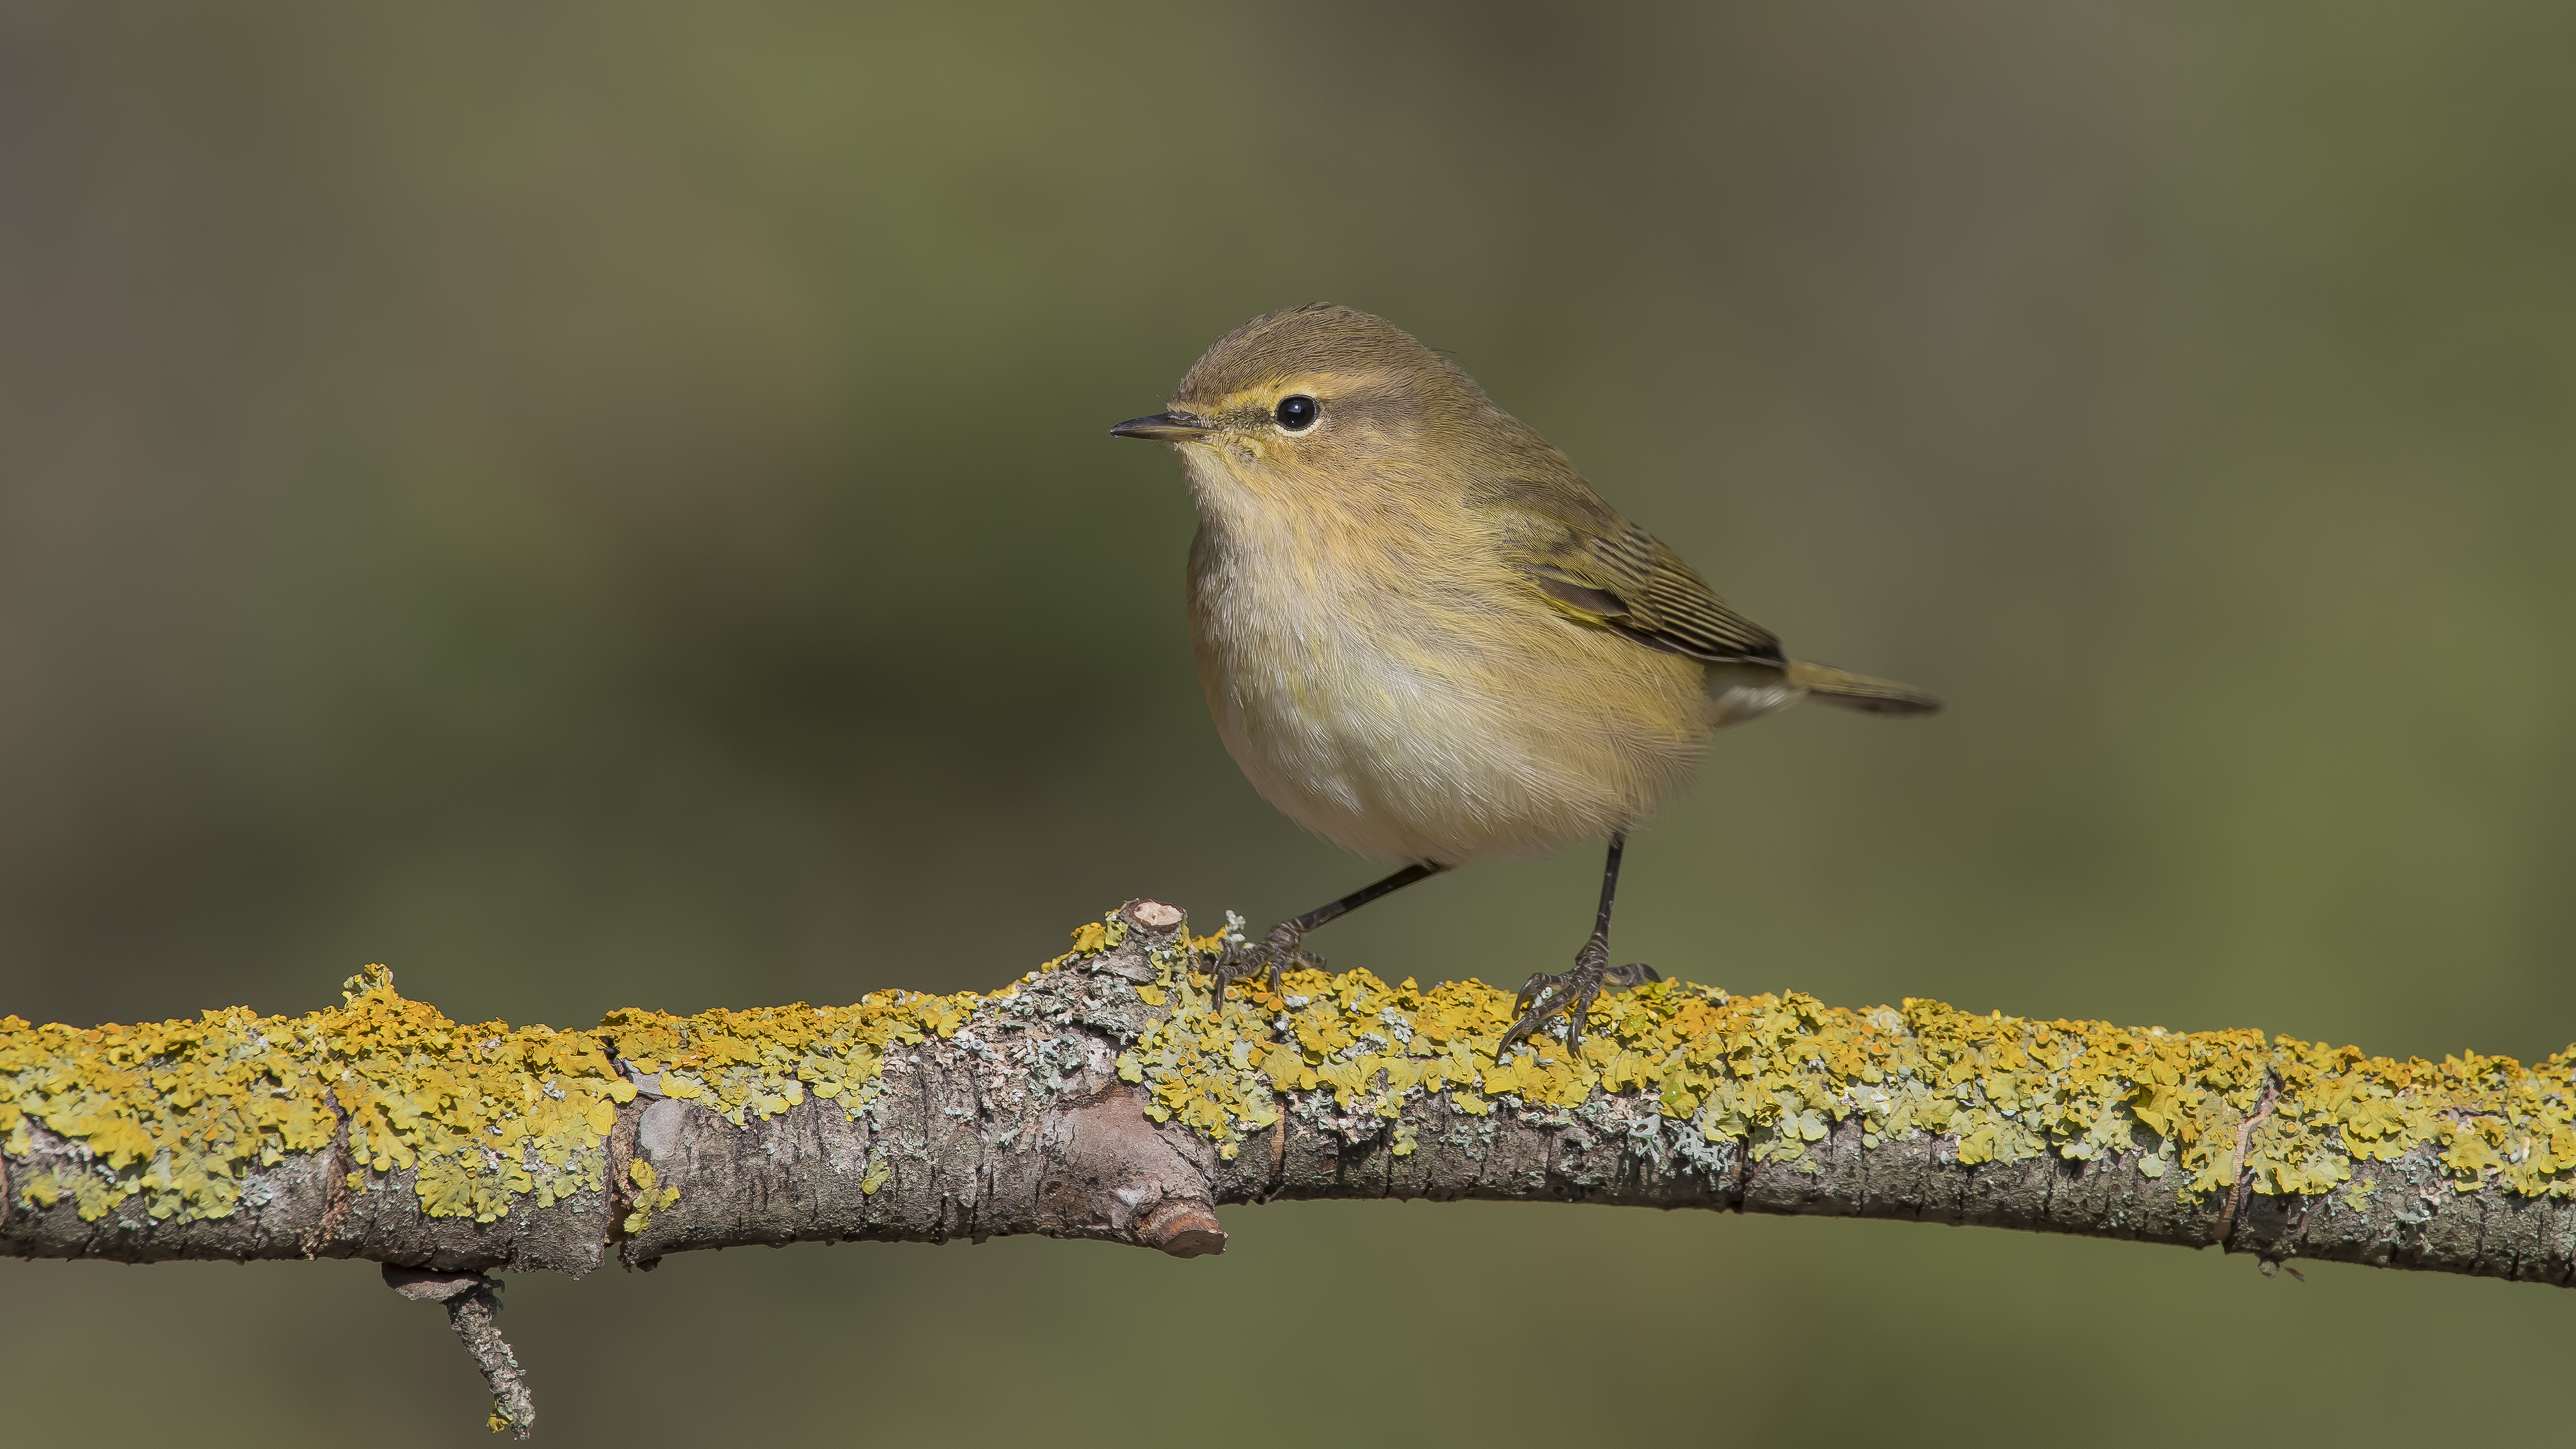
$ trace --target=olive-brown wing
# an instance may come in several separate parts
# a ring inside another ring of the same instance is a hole
[[[1566,613],[1621,633],[1649,647],[1712,662],[1751,662],[1786,665],[1778,641],[1770,632],[1732,609],[1674,551],[1624,519],[1602,528],[1571,526],[1536,533],[1525,540],[1522,567],[1535,586]]]

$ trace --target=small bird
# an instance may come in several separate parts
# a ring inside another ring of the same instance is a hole
[[[1262,795],[1300,825],[1357,854],[1404,863],[1392,876],[1279,925],[1219,958],[1215,989],[1266,972],[1274,995],[1308,932],[1389,893],[1474,860],[1539,856],[1573,840],[1609,838],[1596,924],[1568,972],[1534,974],[1519,994],[1505,1049],[1563,1012],[1572,1047],[1600,990],[1660,979],[1650,965],[1610,966],[1608,931],[1626,832],[1687,781],[1712,733],[1809,697],[1874,714],[1929,714],[1941,702],[1907,686],[1788,658],[1772,634],[1731,609],[1678,555],[1608,505],[1563,453],[1497,406],[1461,368],[1379,316],[1319,303],[1262,315],[1216,341],[1184,376],[1163,412],[1118,423],[1111,435],[1173,444],[1201,517],[1187,573],[1196,672],[1227,750]]]

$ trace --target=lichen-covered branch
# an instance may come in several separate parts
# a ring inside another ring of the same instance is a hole
[[[1797,995],[1744,997],[1672,980],[1603,998],[1578,1051],[1545,1034],[1496,1058],[1511,996],[1473,981],[1426,988],[1359,973],[1289,972],[1284,1000],[1237,993],[1218,1009],[1195,970],[1219,938],[1191,938],[1177,909],[1141,900],[1076,933],[1075,950],[992,995],[879,993],[854,1006],[717,1011],[686,1018],[626,1009],[588,1030],[455,1024],[375,971],[350,982],[342,1006],[294,1018],[221,1010],[194,1020],[86,1029],[0,1021],[0,1252],[109,1259],[354,1257],[444,1273],[593,1267],[733,1244],[1041,1234],[1112,1239],[1186,1255],[1222,1249],[1218,1205],[1286,1196],[1528,1199],[1896,1218],[2065,1232],[2564,1283],[2576,1275],[2576,1052],[2529,1067],[2501,1058],[2395,1061],[2247,1031],[2189,1034],[1964,1014],[1930,1001],[1846,1011]]]

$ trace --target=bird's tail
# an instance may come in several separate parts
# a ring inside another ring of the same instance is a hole
[[[1941,699],[1910,686],[1809,662],[1790,662],[1786,673],[1787,682],[1823,702],[1859,711],[1897,715],[1931,714],[1943,708]]]

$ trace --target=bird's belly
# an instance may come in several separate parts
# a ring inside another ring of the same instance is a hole
[[[1623,829],[1686,779],[1708,727],[1695,665],[1612,641],[1636,656],[1569,682],[1566,661],[1494,649],[1489,641],[1431,638],[1340,616],[1294,616],[1274,609],[1261,622],[1291,622],[1290,628],[1203,628],[1198,643],[1203,686],[1229,752],[1263,796],[1297,822],[1349,850],[1386,859],[1458,865],[1475,859],[1543,854],[1563,843]]]

